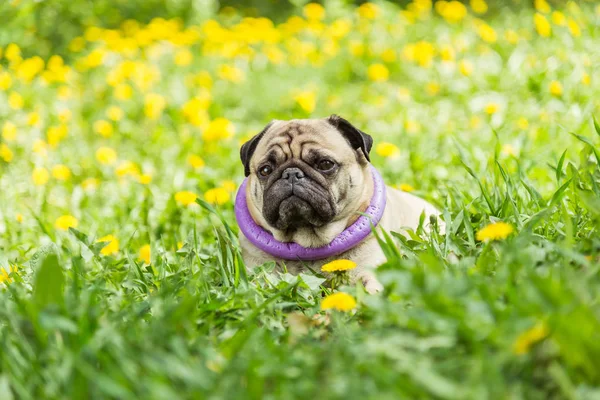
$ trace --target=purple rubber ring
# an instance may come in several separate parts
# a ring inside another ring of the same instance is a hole
[[[235,216],[241,231],[248,240],[259,249],[275,257],[286,260],[303,260],[307,261],[324,259],[332,256],[336,256],[349,250],[357,245],[371,233],[371,225],[377,226],[383,215],[386,204],[386,187],[381,176],[375,167],[371,166],[374,185],[374,192],[370,204],[363,214],[350,226],[341,233],[329,244],[321,247],[313,248],[307,248],[293,242],[280,242],[275,239],[272,234],[257,224],[253,219],[248,209],[246,195],[247,177],[243,182],[238,191],[235,204]]]

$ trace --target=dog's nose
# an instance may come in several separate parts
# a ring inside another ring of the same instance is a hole
[[[300,180],[304,178],[304,172],[300,169],[295,167],[291,167],[284,170],[282,174],[282,179],[285,179],[291,182],[291,183],[295,183]]]

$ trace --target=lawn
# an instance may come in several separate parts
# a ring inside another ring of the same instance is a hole
[[[600,399],[600,125],[600,39],[600,7],[591,2],[505,6],[500,3],[415,0],[405,7],[379,2],[353,7],[337,1],[299,6],[290,17],[275,22],[263,17],[245,17],[231,6],[186,23],[179,19],[126,20],[115,30],[92,25],[74,36],[60,55],[38,57],[34,47],[1,41],[10,36],[9,27],[0,30],[0,399],[128,398],[519,399]],[[369,296],[360,285],[335,287],[357,300],[350,311],[322,310],[321,301],[332,292],[317,270],[294,276],[274,270],[271,264],[246,272],[239,253],[232,199],[244,176],[238,148],[273,119],[324,117],[337,113],[376,139],[371,159],[388,183],[437,204],[448,227],[445,235],[417,230],[406,240],[378,231],[388,261],[376,273],[386,290]],[[33,2],[14,0],[0,6],[25,15]]]

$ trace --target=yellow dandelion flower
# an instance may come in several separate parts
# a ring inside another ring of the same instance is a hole
[[[175,194],[175,198],[176,202],[184,206],[188,206],[195,203],[197,196],[195,193],[188,191],[180,191]]]
[[[497,34],[493,28],[487,24],[483,23],[479,25],[478,29],[478,33],[482,40],[483,40],[488,43],[495,43],[497,40]]]
[[[222,79],[235,83],[239,83],[245,81],[245,75],[244,71],[237,67],[225,64],[221,64],[217,69],[217,76]]]
[[[143,174],[138,177],[138,182],[144,185],[147,185],[151,183],[152,181],[152,176],[148,174]]]
[[[72,90],[67,86],[62,86],[58,88],[57,93],[58,98],[62,100],[66,100],[70,98],[72,94]]]
[[[21,51],[18,45],[13,43],[11,43],[6,47],[4,57],[11,62],[16,62],[21,60]]]
[[[191,64],[193,60],[193,55],[191,51],[187,49],[182,49],[175,54],[174,59],[175,64],[179,66],[187,66]]]
[[[395,145],[391,143],[387,142],[380,142],[376,147],[376,153],[381,156],[387,158],[393,158],[398,156],[400,152],[399,148]]]
[[[9,266],[8,270],[2,267],[0,267],[0,283],[8,284],[12,282],[13,280],[10,276],[10,274],[18,274],[18,269],[16,265],[11,265],[13,266]]]
[[[483,0],[470,0],[470,6],[473,11],[474,12],[478,14],[483,14],[487,12],[488,11],[488,7],[487,3]]]
[[[111,106],[106,110],[106,114],[109,119],[116,122],[121,120],[123,118],[124,114],[123,110],[120,107],[116,106]]]
[[[322,272],[334,272],[351,270],[357,267],[356,263],[350,260],[339,259],[341,260],[336,260],[328,263],[322,266],[321,269]]]
[[[110,255],[118,253],[119,249],[119,241],[114,235],[110,234],[96,240],[97,244],[99,242],[107,242],[105,246],[100,251],[102,255]]]
[[[503,155],[515,157],[517,156],[517,150],[510,144],[504,144],[501,151]]]
[[[570,32],[573,37],[580,37],[581,35],[581,29],[575,20],[571,18],[569,18],[568,21],[568,28]]]
[[[367,75],[370,80],[376,82],[386,82],[389,78],[389,70],[385,65],[380,63],[376,63],[369,66],[367,71]]]
[[[368,3],[363,3],[357,10],[358,13],[361,18],[372,20],[378,17],[380,11],[378,6],[375,4],[367,2]]]
[[[58,218],[55,222],[55,227],[60,230],[64,230],[65,231],[72,227],[72,228],[76,228],[78,225],[78,220],[74,217],[70,215],[63,215]]]
[[[491,103],[486,104],[484,108],[485,113],[489,114],[487,115],[492,115],[497,113],[499,111],[500,107],[497,103],[489,102]]]
[[[551,82],[549,86],[549,90],[552,95],[556,97],[558,97],[562,96],[563,92],[563,88],[561,83],[555,80]]]
[[[148,244],[142,246],[139,250],[139,260],[143,261],[146,265],[151,263],[151,246]]]
[[[12,85],[12,80],[11,76],[8,72],[4,71],[0,71],[0,90],[5,90],[9,89]]]
[[[232,122],[225,118],[219,117],[210,122],[207,128],[203,131],[202,136],[204,140],[209,141],[215,141],[220,140],[227,139],[231,137],[235,134],[235,127]]]
[[[230,200],[230,194],[225,188],[219,187],[220,188],[215,188],[207,190],[204,194],[204,198],[208,203],[216,205],[222,205],[226,203]]]
[[[18,110],[22,109],[24,105],[24,101],[22,96],[18,93],[13,91],[9,94],[8,101],[9,106],[14,110]]]
[[[19,223],[23,223],[24,219],[24,218],[23,214],[19,213],[17,213],[15,217],[15,220]]]
[[[428,82],[426,86],[426,91],[429,95],[434,96],[438,94],[440,92],[441,88],[440,84],[439,84],[436,82]]]
[[[5,141],[10,142],[15,140],[17,135],[17,128],[15,124],[9,121],[6,121],[3,126],[2,131],[2,136]]]
[[[130,161],[126,160],[124,160],[115,168],[115,172],[118,177],[121,178],[127,175],[133,176],[136,177],[138,176],[140,172],[138,166],[134,163]]]
[[[43,186],[44,185],[48,182],[50,175],[46,168],[40,167],[38,167],[33,170],[32,175],[32,179],[35,185],[39,186]]]
[[[536,10],[542,13],[549,13],[551,10],[551,8],[549,4],[544,0],[534,0],[534,5]]]
[[[221,187],[230,192],[234,192],[236,190],[237,186],[235,182],[231,180],[226,180],[221,183]]]
[[[353,40],[349,42],[349,50],[352,56],[358,58],[362,57],[365,51],[365,45],[359,41]]]
[[[161,116],[163,111],[166,106],[166,101],[163,96],[155,93],[150,93],[145,96],[144,103],[144,112],[146,116],[150,119],[155,120]]]
[[[117,158],[117,154],[115,150],[109,147],[101,147],[97,149],[95,154],[98,161],[99,162],[104,165],[110,165],[114,163],[115,162]]]
[[[469,61],[465,60],[461,60],[459,64],[459,70],[462,75],[467,76],[467,77],[471,75],[473,71],[473,64]]]
[[[27,125],[37,127],[41,126],[40,125],[40,121],[41,119],[39,113],[34,111],[35,112],[30,112],[27,116]]]
[[[52,168],[52,174],[54,178],[61,181],[65,181],[69,179],[71,176],[71,172],[70,170],[67,166],[60,164],[56,165]]]
[[[412,185],[403,183],[399,185],[399,189],[405,192],[411,192],[415,190],[415,189]]]
[[[537,32],[540,36],[544,37],[548,37],[550,36],[552,31],[551,26],[547,19],[542,14],[536,13],[534,16],[534,24]]]
[[[519,129],[525,130],[529,127],[529,123],[527,119],[524,117],[520,117],[517,121],[517,125]]]
[[[86,191],[90,191],[95,189],[98,185],[98,179],[94,178],[88,178],[84,180],[81,185],[84,190]]]
[[[114,94],[117,99],[122,101],[129,100],[133,95],[133,90],[131,86],[127,84],[121,84],[117,85],[114,90]]]
[[[307,113],[312,113],[316,106],[316,91],[307,90],[297,93],[294,97],[295,102]]]
[[[589,86],[591,82],[591,78],[590,74],[586,73],[583,73],[581,81],[583,85]]]
[[[454,1],[445,2],[439,1],[435,3],[435,9],[447,22],[452,23],[457,23],[461,21],[465,18],[468,13],[467,9],[460,1],[452,0]]]
[[[514,230],[512,225],[502,222],[498,222],[490,224],[478,231],[476,236],[477,240],[482,241],[486,241],[501,240],[507,238]]]
[[[188,156],[187,161],[187,162],[192,168],[197,169],[203,168],[205,166],[205,162],[204,161],[201,157],[197,155],[192,154]]]
[[[388,48],[383,51],[380,56],[383,61],[387,63],[391,63],[395,61],[396,59],[396,50],[392,48]]]
[[[114,131],[113,126],[109,121],[103,120],[99,120],[94,122],[93,127],[94,131],[104,137],[111,137]]]
[[[322,20],[325,16],[325,10],[323,6],[319,4],[315,3],[308,3],[310,4],[306,4],[303,8],[303,13],[305,17],[309,20],[314,21],[318,21]]]
[[[338,292],[327,296],[327,297],[321,301],[321,307],[322,310],[334,309],[339,311],[343,311],[345,312],[353,310],[356,306],[356,300],[350,295],[346,293],[342,292]]]
[[[4,161],[8,163],[12,161],[14,157],[14,155],[11,149],[4,143],[0,144],[0,156]]]
[[[566,18],[564,14],[562,12],[558,11],[553,11],[551,17],[552,21],[555,25],[562,26],[566,25]]]
[[[549,333],[549,330],[546,324],[542,322],[540,322],[535,325],[529,329],[525,331],[518,336],[513,344],[513,352],[518,355],[522,355],[528,353],[533,345],[541,341],[547,337]]]

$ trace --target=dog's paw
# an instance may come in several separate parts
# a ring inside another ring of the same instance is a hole
[[[361,281],[366,291],[370,294],[375,294],[380,292],[384,289],[382,284],[376,279],[376,277],[369,274],[361,277]]]

